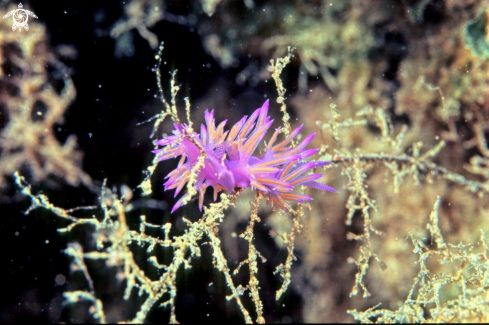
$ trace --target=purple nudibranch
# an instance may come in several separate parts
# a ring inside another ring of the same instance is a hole
[[[326,165],[331,163],[324,161],[305,161],[305,159],[315,154],[319,149],[304,149],[314,139],[315,133],[308,136],[300,143],[294,147],[287,146],[302,129],[302,125],[289,134],[282,142],[274,144],[281,129],[277,128],[268,143],[265,142],[265,152],[258,157],[253,155],[258,145],[262,141],[273,122],[267,114],[269,105],[268,100],[249,117],[245,116],[228,131],[224,131],[225,120],[215,127],[214,111],[205,111],[205,125],[201,125],[200,134],[194,132],[185,124],[174,123],[173,134],[155,142],[155,144],[162,147],[152,152],[160,154],[159,161],[180,157],[177,168],[166,176],[165,190],[175,189],[175,197],[180,192],[188,181],[192,170],[204,151],[206,155],[203,167],[198,170],[194,187],[199,194],[199,208],[202,209],[204,194],[208,186],[214,188],[214,202],[218,193],[223,190],[232,191],[238,188],[245,188],[249,187],[260,192],[274,209],[277,206],[287,212],[290,205],[285,201],[302,202],[313,200],[308,195],[291,192],[296,186],[306,186],[325,191],[335,192],[337,190],[315,181],[323,175],[319,174],[304,175],[308,170]],[[183,201],[189,194],[185,193],[178,201],[172,209],[172,213],[183,205]]]

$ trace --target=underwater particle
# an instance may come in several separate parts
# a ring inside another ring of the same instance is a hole
[[[57,275],[56,275],[55,279],[56,285],[60,286],[65,284],[66,282],[66,278],[63,274],[59,274]]]

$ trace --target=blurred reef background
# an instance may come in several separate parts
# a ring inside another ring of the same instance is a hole
[[[263,201],[257,211],[260,220],[254,227],[254,245],[267,261],[258,263],[259,294],[263,308],[263,319],[255,309],[257,302],[243,293],[243,303],[254,321],[279,322],[489,322],[489,249],[485,234],[489,229],[489,4],[482,0],[238,0],[52,1],[22,1],[23,6],[39,17],[29,19],[29,31],[12,31],[12,17],[0,20],[0,205],[1,277],[6,285],[0,307],[0,322],[114,322],[134,319],[144,301],[135,291],[124,301],[125,276],[113,261],[96,259],[77,265],[77,250],[93,248],[102,234],[113,244],[112,235],[81,226],[63,234],[56,231],[68,224],[49,209],[36,209],[24,216],[30,200],[21,194],[13,174],[17,170],[32,187],[33,194],[43,193],[54,205],[66,209],[107,204],[97,198],[106,178],[108,192],[132,197],[132,211],[125,204],[128,230],[140,230],[142,214],[150,224],[172,223],[172,236],[181,236],[187,228],[182,216],[196,223],[202,215],[194,201],[170,216],[169,208],[175,204],[174,191],[163,192],[163,177],[177,165],[172,161],[159,164],[151,178],[153,194],[142,198],[139,187],[153,158],[152,123],[140,124],[162,111],[153,70],[158,46],[163,40],[161,73],[166,97],[170,98],[171,71],[177,70],[176,79],[180,89],[176,104],[185,108],[184,96],[190,98],[192,119],[197,129],[204,120],[204,111],[214,109],[217,122],[227,119],[229,127],[270,99],[270,114],[279,127],[284,103],[294,128],[304,123],[303,136],[318,132],[310,147],[321,148],[318,159],[332,161],[321,181],[340,191],[336,194],[307,189],[314,200],[291,214],[271,210]],[[198,242],[203,254],[191,260],[191,268],[176,270],[175,309],[153,306],[146,315],[145,322],[180,321],[246,321],[235,300],[225,300],[230,293],[205,237]],[[248,256],[247,242],[238,236],[249,226],[252,192],[242,192],[237,199],[235,208],[229,208],[215,231],[231,271]],[[154,254],[162,264],[172,262],[172,252],[159,247],[152,252],[128,241],[136,263],[154,280],[162,273],[147,260]],[[273,272],[290,255],[296,258],[290,270],[291,284],[279,301],[274,298],[283,281]],[[89,300],[66,304],[64,293],[88,288],[103,304],[104,318]],[[278,58],[287,57],[289,46],[294,50],[280,77],[287,92],[278,95],[271,68]],[[0,1],[1,16],[17,8],[18,2]],[[286,232],[295,229],[293,256],[287,249]],[[164,121],[157,132],[157,139],[172,129],[171,120]],[[238,283],[251,282],[245,271],[232,278]],[[84,264],[94,280],[90,286],[79,267]],[[90,218],[97,212],[77,211],[79,218]]]

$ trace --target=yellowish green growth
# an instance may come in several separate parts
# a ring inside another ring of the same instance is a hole
[[[261,198],[261,194],[257,192],[255,200],[251,204],[251,218],[247,227],[244,233],[240,235],[240,238],[244,238],[249,244],[248,258],[240,263],[233,273],[235,276],[243,265],[248,264],[250,277],[249,284],[244,290],[249,290],[257,313],[257,323],[265,323],[265,319],[263,317],[263,305],[259,295],[259,282],[256,276],[258,273],[257,259],[259,256],[264,264],[267,260],[261,255],[253,244],[254,232],[254,226],[256,222],[260,222],[261,220],[258,216],[258,210],[259,202]]]
[[[281,105],[281,111],[283,114],[282,120],[284,124],[283,132],[286,136],[290,134],[291,130],[291,127],[289,122],[290,118],[289,114],[287,113],[285,101],[285,94],[286,90],[283,85],[280,75],[287,64],[289,64],[294,55],[291,52],[295,49],[288,46],[288,54],[284,57],[270,60],[270,65],[269,69],[275,82],[278,94],[277,103]]]
[[[372,234],[381,237],[386,235],[374,227],[371,215],[372,210],[378,214],[377,203],[371,196],[368,184],[368,176],[371,170],[378,166],[385,166],[390,173],[393,180],[394,194],[399,193],[401,185],[405,182],[406,177],[411,177],[415,184],[420,184],[421,174],[427,182],[433,182],[433,178],[437,177],[459,186],[481,197],[489,193],[489,183],[469,180],[463,176],[452,172],[431,161],[445,147],[445,141],[439,141],[433,148],[425,149],[423,143],[416,140],[411,146],[410,154],[406,153],[403,142],[408,128],[404,127],[395,135],[394,129],[384,110],[368,107],[356,113],[356,118],[349,118],[341,121],[341,116],[335,105],[330,105],[332,119],[327,123],[318,123],[319,127],[328,131],[338,145],[333,157],[334,165],[328,168],[341,168],[341,173],[349,179],[346,187],[349,193],[346,205],[347,210],[346,223],[349,226],[358,211],[363,219],[363,234],[347,233],[347,240],[359,241],[358,258],[350,258],[349,262],[357,265],[357,271],[353,288],[349,296],[356,296],[361,289],[364,298],[369,297],[370,293],[364,281],[372,259],[376,260],[384,271],[387,266],[373,249],[372,240]],[[370,123],[380,129],[380,137],[379,142],[386,151],[364,154],[359,150],[351,150],[340,135],[341,129],[346,129],[363,126]],[[326,160],[331,156],[324,150],[322,158]]]
[[[293,262],[297,259],[294,253],[294,245],[296,234],[300,233],[303,226],[299,223],[300,219],[303,214],[303,210],[306,205],[304,204],[298,204],[297,210],[289,212],[293,215],[293,225],[291,231],[288,233],[284,232],[281,237],[287,249],[287,257],[285,262],[278,265],[274,273],[275,274],[279,274],[283,281],[282,285],[276,294],[276,300],[280,299],[287,289],[291,282],[291,270]]]
[[[157,48],[159,43],[158,38],[155,34],[148,29],[152,27],[164,18],[164,3],[160,0],[143,0],[139,1],[129,2],[128,4],[123,6],[124,10],[124,18],[119,20],[112,28],[110,32],[111,37],[117,40],[117,42],[124,43],[123,38],[121,41],[122,35],[129,33],[132,29],[136,29],[140,36],[146,40],[153,49]],[[121,49],[121,52],[133,52],[133,48],[129,49]],[[118,45],[120,46],[131,47],[134,45],[132,44]]]
[[[414,247],[413,252],[418,255],[419,272],[403,305],[397,310],[378,309],[379,304],[362,312],[355,310],[348,311],[356,320],[365,323],[398,323],[402,322],[415,323],[487,323],[489,319],[488,295],[487,290],[489,283],[489,269],[487,263],[489,248],[484,230],[481,230],[480,241],[475,243],[466,244],[462,243],[454,244],[446,243],[439,227],[439,210],[441,197],[438,197],[433,207],[427,227],[431,236],[431,245],[426,244],[411,233],[408,233]],[[452,272],[432,273],[427,264],[428,259],[436,259],[439,264],[449,266]],[[447,300],[441,300],[441,290],[450,290],[457,293],[455,298]],[[424,312],[429,308],[429,313]]]
[[[48,45],[48,37],[45,26],[34,20],[30,21],[32,29],[20,37],[18,33],[12,33],[12,19],[1,19],[0,24],[0,83],[2,87],[0,94],[0,102],[2,106],[0,113],[6,124],[0,127],[0,188],[7,188],[6,176],[11,176],[16,170],[27,168],[31,174],[31,179],[33,183],[46,182],[54,176],[74,186],[91,184],[91,178],[81,169],[82,153],[76,149],[77,141],[74,135],[69,136],[64,144],[59,143],[54,132],[64,121],[64,115],[76,96],[76,89],[67,67],[59,60]],[[58,92],[52,81],[54,75],[48,68],[53,68],[61,77],[63,88]],[[13,4],[6,8],[6,12],[18,8]],[[14,71],[9,74],[4,71]]]
[[[117,270],[117,278],[126,282],[123,298],[127,300],[136,293],[142,300],[139,310],[128,320],[119,320],[134,323],[142,323],[146,321],[150,311],[159,306],[170,309],[170,323],[178,323],[176,312],[177,279],[179,268],[192,269],[194,260],[201,257],[201,246],[205,244],[211,248],[213,267],[223,274],[228,292],[227,300],[236,302],[245,323],[265,323],[264,306],[260,292],[260,283],[258,279],[260,271],[258,260],[265,264],[266,260],[255,245],[256,224],[261,222],[258,211],[262,197],[259,193],[251,203],[249,222],[245,231],[237,237],[247,242],[248,248],[247,256],[233,271],[224,253],[219,232],[227,210],[234,205],[242,190],[229,194],[221,194],[219,202],[204,206],[203,213],[195,222],[182,216],[185,227],[183,235],[175,235],[172,231],[172,224],[157,225],[146,222],[146,215],[140,215],[138,229],[131,229],[126,219],[126,214],[135,208],[130,202],[133,193],[127,188],[121,188],[122,197],[117,197],[114,190],[109,189],[104,180],[99,197],[99,206],[78,207],[73,209],[65,209],[52,205],[46,196],[33,194],[30,185],[16,171],[15,176],[16,182],[22,193],[30,198],[31,206],[27,209],[26,214],[37,208],[42,208],[50,211],[67,222],[67,226],[57,230],[66,234],[77,228],[95,232],[95,249],[85,251],[82,245],[76,242],[69,245],[65,252],[72,260],[71,270],[75,272],[81,272],[86,282],[86,289],[66,292],[65,297],[70,304],[85,301],[91,302],[90,312],[95,320],[105,323],[107,319],[106,311],[96,291],[96,285],[90,267],[86,264],[87,260],[105,261],[106,266]],[[295,235],[301,231],[300,218],[304,215],[303,206],[299,203],[296,210],[291,209],[290,217],[294,219],[291,231],[282,234],[287,252],[286,260],[278,266],[275,273],[284,281],[277,293],[277,300],[282,297],[290,284],[292,263],[295,259],[294,252]],[[170,104],[165,100],[161,83],[160,69],[162,45],[157,56],[157,80],[161,101],[164,107],[164,111],[149,120],[154,120],[153,137],[164,120],[168,116],[176,123],[180,123],[176,101],[176,96],[179,89],[175,81],[176,72],[172,72]],[[189,202],[196,193],[194,186],[199,169],[203,166],[206,156],[203,148],[188,133],[183,136],[195,144],[202,153],[198,161],[192,169],[187,189],[188,195],[184,204]],[[140,186],[145,196],[151,193],[151,185],[150,178],[158,164],[158,154],[148,168],[146,178]],[[146,248],[150,270],[139,265],[132,244]],[[78,210],[98,209],[101,213],[88,218],[77,217],[72,214]],[[171,249],[172,258],[170,262],[162,262],[163,257],[156,254],[156,247]],[[246,283],[239,283],[233,276],[237,276],[243,266],[247,266],[249,277]],[[247,291],[255,311],[250,312],[242,298]],[[190,126],[190,102],[186,98],[186,115]],[[287,58],[277,59],[280,64],[285,65],[291,54]],[[161,230],[160,235],[153,235],[148,229]],[[276,77],[279,82],[279,74],[282,70],[278,68]],[[158,276],[153,277],[156,269]]]
[[[161,71],[160,73],[162,52],[164,48],[164,43],[161,41],[158,52],[155,58],[157,62],[155,69],[158,91],[159,92],[158,96],[164,106],[165,110],[162,112],[142,123],[144,123],[155,120],[153,130],[150,136],[150,139],[154,137],[158,128],[165,119],[169,116],[177,123],[180,123],[177,111],[176,102],[176,96],[179,90],[179,86],[177,86],[175,80],[177,71],[173,71],[170,85],[171,97],[171,106],[165,99],[161,82]],[[150,179],[154,172],[159,161],[159,157],[165,152],[162,152],[154,157],[152,163],[145,172],[146,176],[143,182],[138,186],[142,191],[142,195],[146,196],[152,193],[151,183]],[[187,117],[190,117],[190,105],[188,99],[186,99],[187,107],[186,106]]]

